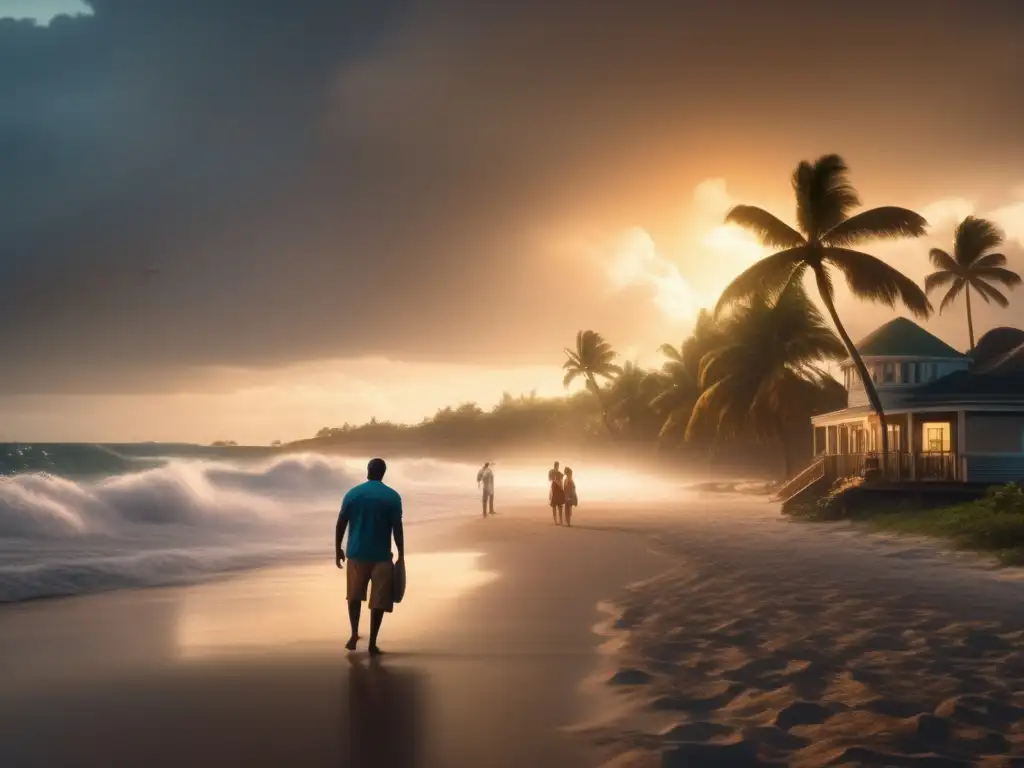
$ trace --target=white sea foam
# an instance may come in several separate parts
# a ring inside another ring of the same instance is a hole
[[[44,473],[24,473],[0,478],[0,602],[126,587],[177,583],[307,555],[330,555],[339,501],[347,489],[365,478],[365,461],[305,453],[249,462],[170,458],[142,471],[75,480]],[[475,466],[424,459],[392,461],[385,480],[403,495],[406,525],[476,516],[479,502]],[[594,470],[580,484],[580,499],[630,500],[642,493],[648,500],[673,493],[672,486],[628,474]],[[546,467],[497,467],[499,502],[508,504],[537,503],[541,512],[547,503]]]

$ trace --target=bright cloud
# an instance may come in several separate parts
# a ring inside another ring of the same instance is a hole
[[[649,290],[652,302],[672,325],[688,327],[693,323],[700,309],[712,307],[723,289],[733,277],[765,255],[766,251],[753,236],[736,226],[723,223],[726,213],[735,203],[728,193],[724,179],[708,179],[695,187],[691,209],[683,224],[683,235],[672,254],[665,252],[646,229],[634,227],[621,234],[613,246],[607,274],[615,288],[641,287]]]

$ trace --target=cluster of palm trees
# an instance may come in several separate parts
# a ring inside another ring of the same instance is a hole
[[[564,386],[581,376],[598,401],[605,426],[612,436],[619,436],[622,407],[645,397],[662,420],[661,436],[679,434],[688,439],[701,434],[722,437],[745,435],[781,438],[786,427],[805,420],[838,384],[820,367],[823,362],[850,357],[879,420],[883,454],[888,455],[888,434],[884,410],[870,375],[835,309],[834,280],[841,277],[855,298],[903,308],[924,319],[933,311],[927,294],[940,287],[949,286],[940,306],[940,313],[964,293],[971,347],[975,344],[970,291],[1005,308],[1009,301],[994,285],[1014,288],[1022,279],[1006,267],[1006,257],[997,251],[1004,237],[994,223],[970,215],[956,229],[952,254],[935,248],[929,255],[937,271],[927,277],[924,289],[889,264],[859,249],[872,240],[922,236],[928,224],[922,216],[903,207],[882,207],[854,213],[861,203],[845,162],[837,155],[826,155],[813,162],[801,162],[793,174],[797,229],[757,206],[739,205],[730,210],[725,219],[750,231],[775,252],[740,274],[723,292],[713,313],[701,312],[693,334],[677,349],[668,344],[661,348],[667,360],[661,371],[647,373],[629,364],[619,367],[612,346],[595,331],[580,331],[574,349],[566,349]],[[803,289],[803,277],[811,273],[821,302],[835,330],[835,334]]]

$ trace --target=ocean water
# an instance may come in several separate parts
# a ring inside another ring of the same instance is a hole
[[[332,558],[334,527],[343,492],[364,479],[367,460],[315,454],[283,454],[267,449],[215,449],[192,446],[143,444],[121,446],[0,444],[0,603],[132,587],[188,583],[226,572],[314,556]],[[475,466],[429,459],[392,460],[385,481],[403,494],[406,527],[474,517],[480,513]],[[495,468],[499,504],[535,503],[543,515],[547,500],[546,465]],[[638,483],[635,475],[620,476],[605,468],[580,484],[582,500],[600,497],[607,500],[636,498],[639,487],[648,498],[671,497],[679,487],[649,478]]]

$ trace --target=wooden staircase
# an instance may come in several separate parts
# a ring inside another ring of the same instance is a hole
[[[788,503],[825,479],[826,469],[826,457],[818,457],[807,467],[799,473],[785,482],[774,494],[773,501],[780,502],[784,504]]]

